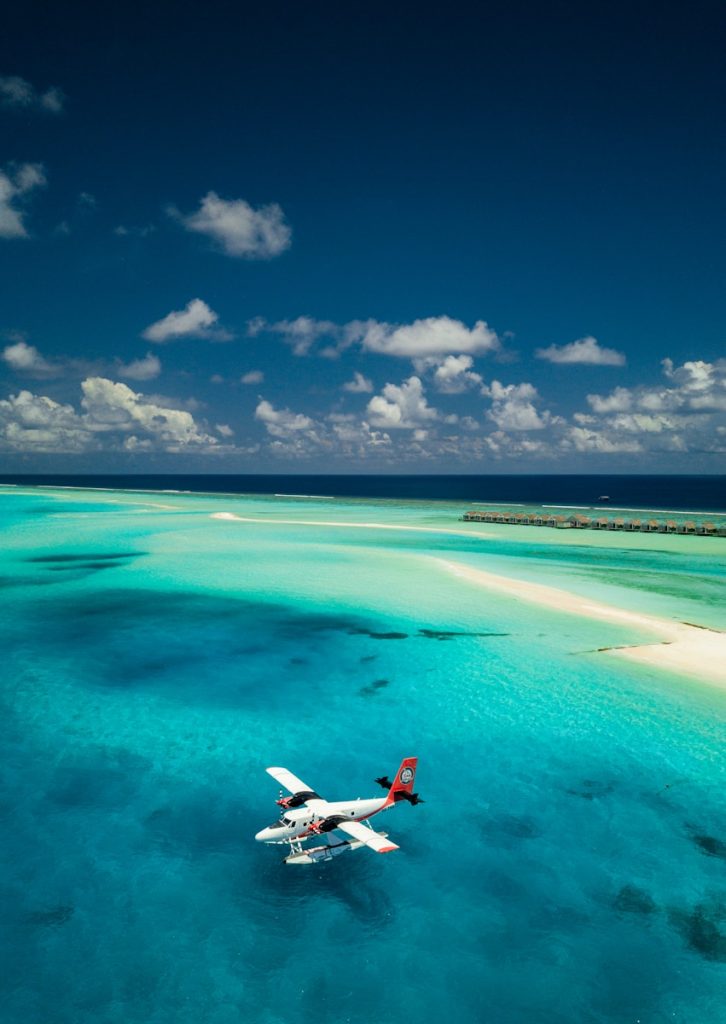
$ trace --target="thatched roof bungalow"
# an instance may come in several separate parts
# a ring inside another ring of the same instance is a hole
[[[572,526],[568,518],[560,514],[552,516],[548,519],[548,525],[554,526],[556,528],[568,528]]]
[[[591,524],[591,519],[587,516],[580,514],[576,514],[569,517],[569,522],[572,527],[579,529],[590,528]]]
[[[711,521],[642,519],[638,518],[626,519],[619,517],[611,519],[604,516],[593,518],[582,513],[573,513],[569,516],[553,513],[518,511],[509,510],[503,511],[490,509],[474,509],[464,512],[462,517],[463,521],[521,525],[545,526],[561,529],[566,528],[661,533],[726,537],[726,521],[720,519],[718,523]]]

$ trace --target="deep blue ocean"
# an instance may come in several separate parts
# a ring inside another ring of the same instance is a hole
[[[726,475],[679,476],[657,475],[358,475],[163,475],[62,475],[0,475],[0,483],[12,483],[78,487],[94,487],[244,494],[294,494],[339,497],[486,502],[591,506],[602,505],[601,496],[608,496],[609,505],[644,509],[726,511]]]

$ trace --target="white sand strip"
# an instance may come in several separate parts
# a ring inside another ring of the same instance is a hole
[[[439,534],[451,534],[469,537],[474,536],[490,538],[494,535],[490,533],[476,531],[451,529],[444,527],[423,527],[417,526],[363,522],[330,521],[245,517],[233,513],[221,511],[210,515],[214,519],[262,524],[267,526],[282,525],[361,529],[371,529],[410,532],[421,532]]]
[[[437,563],[461,578],[483,587],[532,603],[543,605],[553,610],[645,629],[660,637],[651,643],[602,650],[607,654],[630,659],[664,670],[697,678],[726,688],[726,633],[693,624],[672,621],[626,610],[591,600],[551,586],[519,580],[472,568],[457,562],[434,558]]]

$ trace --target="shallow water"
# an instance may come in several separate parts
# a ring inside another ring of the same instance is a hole
[[[629,629],[563,615],[488,593],[439,569],[432,555],[576,590],[658,614],[723,626],[726,543],[692,538],[594,538],[585,543],[521,527],[467,530],[450,507],[403,502],[329,502],[13,489],[1,495],[4,664],[2,735],[3,819],[2,1018],[9,1022],[340,1022],[480,1022],[726,1021],[722,997],[726,966],[726,817],[723,806],[726,697],[714,689],[587,651],[640,638]],[[426,803],[396,808],[382,823],[402,850],[386,858],[364,851],[316,868],[285,867],[278,849],[253,843],[254,831],[275,818],[277,788],[263,767],[284,763],[327,798],[376,795],[374,780],[414,752],[420,759],[417,787]],[[363,522],[462,532],[405,532],[355,528]],[[220,510],[264,520],[250,523],[211,519]],[[285,524],[313,519],[349,523],[346,527]]]

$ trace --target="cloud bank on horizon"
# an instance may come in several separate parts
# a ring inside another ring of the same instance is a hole
[[[498,179],[468,178],[462,165],[436,164],[435,191],[423,174],[416,193],[397,192],[403,157],[429,151],[406,129],[407,147],[393,148],[369,194],[361,147],[323,159],[328,132],[344,123],[370,139],[388,114],[380,105],[378,122],[318,107],[319,124],[291,166],[283,158],[290,144],[271,125],[290,126],[271,95],[255,113],[214,87],[215,68],[206,65],[217,106],[198,127],[206,159],[190,156],[197,139],[159,130],[171,155],[149,137],[144,110],[128,101],[130,159],[140,162],[131,185],[98,121],[98,151],[79,161],[75,144],[100,115],[83,85],[39,86],[34,81],[63,81],[61,65],[43,74],[0,74],[0,116],[14,149],[0,168],[0,267],[9,297],[0,314],[0,456],[8,469],[164,467],[177,470],[386,471],[724,471],[726,450],[726,345],[712,304],[702,312],[703,341],[679,328],[667,309],[652,326],[654,284],[677,278],[685,234],[663,232],[641,248],[622,276],[604,241],[567,261],[535,215],[507,220],[481,205],[481,193],[522,204],[532,188],[543,210],[578,212],[532,166],[520,191],[507,194]],[[586,218],[605,238],[614,204],[597,220],[602,178]],[[318,95],[314,71],[288,73],[306,96]],[[388,188],[397,200],[382,208],[377,195]],[[491,120],[492,136],[505,137],[503,122]],[[119,115],[126,101],[103,94]],[[344,166],[350,190],[335,185]],[[406,102],[405,87],[392,84],[393,95]],[[255,150],[251,141],[264,139],[271,149]],[[700,289],[695,276],[689,286],[694,300]],[[590,185],[579,180],[583,205]],[[460,96],[452,79],[446,97]],[[201,29],[221,46],[213,27]],[[652,103],[645,88],[637,103]],[[351,59],[362,70],[362,51]]]

